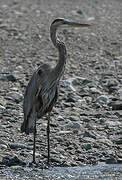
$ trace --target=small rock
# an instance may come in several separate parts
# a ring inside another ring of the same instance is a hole
[[[59,152],[63,154],[65,153],[65,150],[62,148],[56,148],[57,152]]]
[[[59,130],[58,135],[67,134],[72,134],[72,131],[60,131]]]
[[[51,162],[62,163],[62,160],[60,158],[52,157],[50,159]]]
[[[83,118],[82,120],[82,118],[80,119],[84,122],[90,122],[90,118]]]
[[[68,93],[67,97],[66,102],[74,102],[72,103],[76,102],[76,99],[74,97],[73,93]]]
[[[0,138],[0,144],[2,144],[8,147],[8,144],[2,140]]]
[[[1,105],[0,106],[0,110],[5,110],[5,107]]]
[[[101,101],[107,104],[109,102],[109,98],[107,96],[103,95],[100,96],[96,99],[97,100],[95,101],[100,103]]]
[[[2,165],[11,166],[22,165],[26,165],[26,163],[22,160],[20,159],[16,156],[12,157],[6,156],[4,156],[1,163]]]
[[[59,115],[57,118],[58,121],[64,121],[64,118],[63,117]]]
[[[108,104],[111,108],[112,106],[112,110],[122,110],[122,101],[114,101],[116,102],[112,102]]]
[[[65,108],[71,107],[71,103],[65,102],[63,103]]]
[[[64,141],[63,137],[59,136],[55,136],[55,139],[57,139],[57,141],[62,142]]]
[[[101,94],[101,90],[100,92],[97,88],[93,87],[91,88],[90,89],[90,93],[95,94]]]
[[[91,147],[92,147],[90,143],[85,143],[81,145],[83,146],[82,147],[86,149],[87,150],[91,149]]]
[[[88,131],[85,131],[84,136],[85,137],[89,137],[95,139],[96,139],[96,135],[95,135],[92,133]]]
[[[117,163],[117,159],[114,157],[112,156],[107,159],[106,160],[106,164],[116,164]]]
[[[72,91],[76,91],[79,89],[77,88],[85,85],[91,82],[91,81],[85,78],[80,77],[76,76],[77,77],[70,78],[65,81],[65,86],[68,86],[69,90]]]
[[[115,142],[117,144],[122,144],[122,138],[118,138],[120,139],[116,139]]]
[[[116,134],[121,134],[122,136],[122,130],[117,130]]]
[[[118,158],[117,160],[117,164],[118,163],[122,164],[122,158]]]
[[[115,115],[119,118],[122,118],[122,111],[117,111],[119,112],[115,112],[114,115]]]
[[[79,9],[75,12],[77,12],[77,14],[83,15],[83,12]]]
[[[23,97],[24,96],[20,93],[16,92],[9,92],[8,94],[7,92],[6,99],[9,98],[18,103],[22,101]]]
[[[80,129],[81,127],[80,123],[76,122],[70,122],[64,126],[67,128]]]
[[[79,121],[79,117],[77,116],[71,116],[70,119],[72,121]]]
[[[9,147],[7,145],[1,144],[0,147],[2,151],[4,151]]]
[[[5,76],[5,75],[1,77],[0,76],[0,80],[5,81],[9,81],[16,82],[17,80],[14,75],[10,74],[8,75]]]
[[[23,149],[27,149],[32,150],[32,148],[23,144],[9,143],[9,147],[12,149],[19,149],[17,148]]]
[[[70,150],[74,149],[73,145],[68,145],[70,146],[66,147],[66,150]]]
[[[11,75],[7,75],[6,77],[8,81],[16,82],[17,80],[14,75],[10,74]]]
[[[101,107],[99,103],[94,103],[93,106],[93,108],[97,109]]]
[[[57,151],[53,149],[51,149],[50,152],[52,154],[57,154]]]
[[[113,126],[117,126],[121,125],[121,122],[117,121],[110,121],[108,120],[103,123],[109,127]]]
[[[112,141],[108,139],[105,137],[104,138],[100,138],[99,137],[98,142],[104,145],[108,146],[108,147],[113,145]]]

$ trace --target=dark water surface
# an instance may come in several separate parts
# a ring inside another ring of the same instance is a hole
[[[50,177],[49,179],[54,179],[63,180],[61,179],[70,180],[104,180],[102,179],[107,180],[122,180],[122,164],[120,165],[115,164],[111,165],[100,164],[96,166],[86,166],[70,168],[53,168],[52,170],[48,170],[44,172],[45,176]]]
[[[112,164],[108,165],[100,163],[99,165],[93,166],[88,166],[70,167],[65,167],[67,168],[60,167],[50,168],[46,170],[44,170],[36,168],[30,168],[26,167],[26,168],[17,166],[15,167],[8,168],[1,171],[0,172],[0,180],[5,180],[3,179],[10,180],[25,180],[29,179],[34,180],[74,180],[122,180],[122,164]]]

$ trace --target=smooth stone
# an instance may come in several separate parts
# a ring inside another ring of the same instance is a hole
[[[64,128],[71,128],[76,129],[80,129],[81,127],[80,123],[76,122],[70,122],[64,126],[66,127]]]
[[[112,141],[106,138],[100,138],[99,137],[98,142],[104,145],[111,146],[113,145]]]
[[[10,75],[2,75],[4,76],[0,77],[0,80],[4,81],[8,81],[15,82],[17,81],[16,77],[12,74],[8,74]]]
[[[0,110],[5,110],[6,108],[4,106],[0,105]]]
[[[96,99],[97,100],[95,101],[100,103],[101,101],[107,104],[108,102],[109,104],[109,98],[107,96],[103,95],[100,96]]]
[[[8,147],[8,144],[2,140],[0,138],[0,142],[1,146],[2,144]]]
[[[17,81],[16,77],[12,74],[8,75],[6,77],[8,81],[16,82]]]
[[[9,98],[18,103],[22,101],[23,97],[24,96],[20,93],[16,92],[9,92],[8,94],[7,92],[6,98]]]
[[[106,158],[106,164],[116,164],[117,163],[117,159],[116,158],[111,156],[111,158],[110,156],[107,160]]]
[[[32,148],[27,146],[23,144],[10,143],[9,144],[10,148],[13,149],[19,149],[17,148],[23,149],[27,149],[31,150]]]
[[[117,130],[116,134],[121,134],[122,136],[122,130]]]
[[[84,136],[85,137],[89,137],[95,139],[96,139],[96,135],[95,135],[92,133],[88,131],[85,131]]]
[[[64,142],[64,138],[60,136],[55,136],[55,139],[57,139],[57,141],[62,142]]]
[[[13,118],[15,117],[4,117],[3,119],[10,122],[15,122],[17,121]]]
[[[114,116],[115,114],[118,118],[122,118],[122,111],[121,110],[119,111],[114,113]]]
[[[59,115],[56,119],[56,120],[60,121],[64,121],[64,118],[63,117]]]
[[[118,163],[122,164],[122,158],[118,158],[117,160],[117,164]]]
[[[69,117],[71,118],[68,118],[72,121],[79,121],[79,117],[77,116],[73,116],[75,115]]]
[[[94,103],[93,106],[96,110],[97,109],[101,107],[99,103]]]
[[[0,146],[1,150],[4,150],[4,152],[6,148],[7,150],[8,146],[7,145],[1,144]]]
[[[115,143],[119,145],[122,144],[122,138],[118,138],[120,139],[116,139],[115,142]]]
[[[101,94],[101,91],[94,87],[92,87],[91,89],[90,87],[90,92],[93,94]]]
[[[104,122],[104,124],[111,127],[112,126],[120,126],[121,124],[121,122],[117,121],[110,121],[108,120]]]
[[[68,131],[62,130],[63,131],[59,131],[58,134],[58,135],[67,134],[72,134],[72,131]]]
[[[91,149],[92,147],[90,143],[85,143],[81,145],[83,146],[82,147],[86,149],[87,150]]]
[[[68,145],[70,146],[66,147],[66,150],[70,150],[74,149],[73,145]]]
[[[12,128],[13,126],[9,124],[5,125],[0,126],[5,129],[8,128]]]
[[[2,164],[5,165],[9,166],[13,166],[16,165],[14,166],[19,165],[26,165],[26,163],[22,160],[20,159],[16,156],[12,157],[6,156],[4,156],[2,160]]]
[[[77,77],[70,78],[65,81],[65,86],[68,86],[68,90],[73,91],[77,91],[78,86],[82,87],[80,86],[84,85],[83,86],[90,82],[92,82],[88,80],[88,79],[76,76]]]
[[[73,93],[68,93],[67,97],[66,102],[74,102],[72,103],[76,102],[76,98]]]
[[[122,101],[117,101],[109,103],[109,106],[112,107],[112,110],[122,110]]]
[[[57,152],[63,153],[64,155],[65,151],[65,150],[61,148],[56,148]]]
[[[38,158],[42,158],[42,155],[39,153],[35,152],[35,156]],[[29,151],[31,152],[27,152],[32,155],[33,155],[33,151]],[[25,155],[25,154],[24,153],[24,155]]]
[[[60,156],[59,158],[53,157],[51,157],[50,160],[51,162],[62,163],[62,159],[61,161]]]
[[[80,10],[82,9],[77,9],[76,13],[81,15],[85,14]]]
[[[51,149],[50,152],[52,154],[57,154],[57,151],[55,149]]]
[[[64,102],[63,104],[66,108],[71,107],[71,103],[67,102]]]
[[[87,123],[91,121],[89,118],[83,118],[83,120],[81,115],[81,119],[83,122],[87,122]]]
[[[6,107],[6,100],[5,100],[4,96],[2,96],[0,97],[0,106],[4,106],[0,108],[3,108],[4,107],[5,108]],[[2,95],[2,94],[1,94]]]

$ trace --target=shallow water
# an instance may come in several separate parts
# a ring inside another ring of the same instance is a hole
[[[107,180],[115,179],[118,180],[122,180],[122,164],[120,165],[115,164],[111,165],[100,164],[96,166],[84,166],[69,168],[54,168],[49,170],[45,170],[44,174],[45,174],[46,177],[49,177],[49,179],[54,179],[63,180],[61,179],[68,180],[104,180],[102,179]]]
[[[0,172],[0,180],[5,180],[3,179],[10,180],[25,180],[29,179],[34,180],[122,180],[122,164],[114,164],[108,165],[100,163],[99,165],[95,166],[88,166],[70,167],[58,167],[50,168],[46,170],[44,170],[36,168],[30,168],[26,167],[26,168],[17,166],[15,167],[8,168],[1,171]]]

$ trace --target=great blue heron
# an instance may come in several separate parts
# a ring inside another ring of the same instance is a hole
[[[51,68],[48,64],[44,64],[39,67],[33,74],[31,79],[28,84],[24,97],[24,103],[23,107],[24,115],[24,120],[21,126],[21,132],[25,132],[27,134],[32,133],[34,134],[33,155],[33,161],[31,162],[35,163],[35,152],[36,146],[35,148],[36,136],[36,122],[38,118],[42,118],[47,112],[48,114],[47,132],[48,148],[48,163],[49,165],[50,153],[50,136],[49,138],[50,132],[50,113],[58,97],[58,87],[59,81],[64,72],[66,61],[66,57],[67,57],[65,44],[57,39],[56,33],[57,29],[60,25],[65,26],[65,25],[75,27],[87,27],[91,25],[87,24],[84,24],[73,22],[68,21],[60,18],[61,19],[55,19],[52,23],[50,27],[50,36],[54,46],[57,48],[59,55],[59,59],[57,65],[53,68]]]

